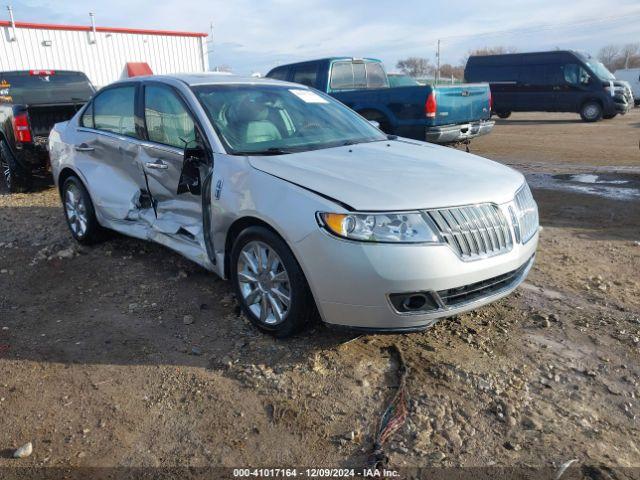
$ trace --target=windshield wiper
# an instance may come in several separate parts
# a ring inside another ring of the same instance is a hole
[[[251,151],[245,151],[235,152],[236,155],[243,155],[250,156],[254,155],[258,156],[277,155],[291,154],[296,152],[292,150],[283,149],[278,147],[272,147],[265,150]]]

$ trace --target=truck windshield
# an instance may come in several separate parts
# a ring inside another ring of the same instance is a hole
[[[94,94],[94,89],[87,77],[82,72],[60,71],[34,71],[25,71],[0,72],[0,95],[4,101],[16,104],[34,105],[49,104],[71,104],[85,103]]]
[[[604,81],[615,80],[614,76],[600,61],[590,60],[586,62],[592,71],[597,75],[599,79]]]
[[[302,87],[271,85],[210,85],[193,87],[194,92],[207,113],[208,117],[228,152],[237,155],[275,155],[383,140],[388,139],[383,133],[357,114],[332,98],[319,92]]]

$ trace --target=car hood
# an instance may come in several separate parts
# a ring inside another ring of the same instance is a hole
[[[367,143],[277,156],[249,156],[249,163],[255,168],[341,202],[356,210],[365,211],[380,211],[426,209],[486,202],[503,203],[512,200],[516,191],[524,182],[524,176],[513,169],[492,161],[451,148],[399,139],[399,140]]]

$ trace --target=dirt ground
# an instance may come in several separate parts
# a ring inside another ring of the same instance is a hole
[[[526,283],[508,298],[473,312],[442,321],[426,332],[403,335],[361,335],[318,327],[289,340],[275,340],[256,331],[239,313],[228,284],[163,247],[116,235],[95,248],[75,246],[65,224],[57,193],[50,186],[36,193],[0,196],[0,478],[4,467],[206,467],[363,466],[379,418],[397,387],[397,360],[386,348],[396,343],[409,365],[410,410],[406,424],[391,440],[389,466],[542,467],[555,471],[572,459],[576,478],[636,478],[640,470],[612,471],[613,467],[640,467],[640,195],[640,108],[625,116],[594,124],[581,123],[575,115],[521,114],[500,122],[492,134],[473,143],[471,151],[518,167],[531,177],[543,224],[537,260]],[[11,459],[14,449],[31,440],[34,451],[30,458]],[[589,176],[581,184],[574,175],[595,172],[607,174],[607,183]]]

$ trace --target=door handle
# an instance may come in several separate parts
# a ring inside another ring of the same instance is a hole
[[[74,146],[76,151],[85,152],[93,151],[95,150],[94,147],[91,147],[86,144],[87,143],[83,143],[79,145]]]
[[[146,162],[145,164],[146,168],[151,169],[165,170],[168,169],[168,165],[166,163],[162,162]]]

